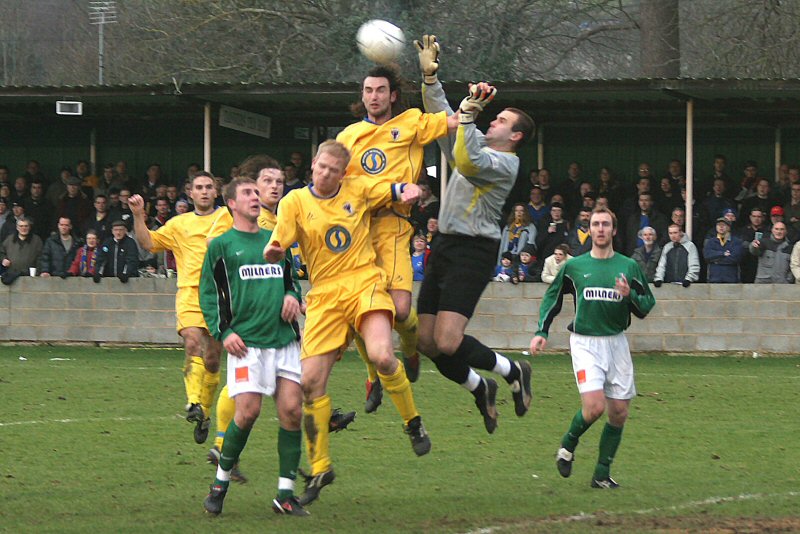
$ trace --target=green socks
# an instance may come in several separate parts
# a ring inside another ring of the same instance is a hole
[[[231,421],[225,434],[219,465],[225,471],[230,471],[238,461],[239,457],[247,442],[251,429],[240,429],[234,420]]]
[[[278,498],[281,499],[293,496],[293,489],[284,486],[283,480],[289,480],[294,481],[296,478],[301,455],[302,435],[301,430],[291,431],[280,427],[278,433],[279,476],[279,485]]]
[[[594,476],[594,480],[601,480],[609,478],[610,474],[610,465],[613,461],[615,455],[621,440],[623,429],[622,427],[616,427],[606,423],[602,433],[599,445],[599,452],[598,461],[595,469]]]
[[[562,437],[561,446],[573,453],[578,444],[580,436],[584,434],[590,427],[592,423],[587,423],[584,419],[582,413],[582,409],[578,409],[570,425],[568,432]]]

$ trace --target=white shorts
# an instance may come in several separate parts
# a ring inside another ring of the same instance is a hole
[[[239,358],[229,355],[227,361],[227,384],[230,398],[242,393],[258,393],[272,397],[275,393],[277,377],[285,378],[299,384],[301,375],[300,358],[300,345],[296,340],[285,347],[274,349],[248,348],[246,356]]]
[[[580,393],[603,390],[606,398],[626,400],[636,396],[633,364],[627,339],[623,333],[611,336],[589,336],[572,333],[570,337],[570,344],[573,368],[578,389]]]

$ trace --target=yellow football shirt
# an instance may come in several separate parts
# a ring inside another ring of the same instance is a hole
[[[448,133],[446,112],[424,113],[415,107],[392,118],[383,124],[378,125],[365,119],[349,126],[337,136],[337,140],[346,146],[351,152],[351,159],[346,171],[347,175],[365,175],[387,180],[396,183],[416,183],[424,162],[424,146]],[[398,204],[394,207],[401,213],[407,216],[410,212],[410,206]]]
[[[165,225],[154,231],[150,231],[150,235],[153,245],[151,252],[166,250],[172,251],[175,257],[178,274],[177,284],[179,288],[184,287],[199,286],[200,275],[209,240],[220,235],[230,229],[233,225],[233,220],[227,208],[222,207],[207,215],[198,215],[194,212],[185,213],[171,218]]]
[[[337,194],[330,198],[318,198],[309,187],[291,191],[281,202],[277,217],[277,222],[272,235],[272,242],[277,242],[285,250],[297,241],[303,253],[311,284],[321,284],[355,272],[365,267],[374,266],[375,256],[369,233],[369,211],[390,204],[400,188],[384,181],[369,180],[362,176],[346,176]]]
[[[277,220],[276,218],[276,214],[266,208],[262,204],[260,213],[257,222],[260,227],[266,230],[273,230]]]

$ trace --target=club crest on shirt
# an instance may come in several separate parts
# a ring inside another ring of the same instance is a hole
[[[361,165],[364,171],[370,174],[378,174],[386,168],[387,164],[387,159],[384,152],[377,148],[371,148],[363,153],[361,160]]]
[[[333,253],[340,253],[345,251],[351,246],[352,239],[351,235],[347,229],[339,225],[337,225],[330,228],[326,233],[325,238],[325,242],[327,246]]]
[[[345,212],[346,211],[351,217],[355,213],[353,208],[350,202],[344,202],[346,203],[342,206]]]
[[[400,132],[398,128],[393,128],[390,130],[391,136],[393,141],[397,142],[400,136]]]

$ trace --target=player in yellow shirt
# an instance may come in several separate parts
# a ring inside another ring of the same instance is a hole
[[[375,364],[379,377],[399,412],[416,455],[429,453],[430,442],[415,405],[411,388],[402,363],[395,358],[392,344],[391,329],[394,307],[386,288],[385,273],[376,266],[369,233],[369,211],[394,201],[411,202],[419,196],[417,185],[370,180],[360,176],[344,176],[350,154],[341,143],[329,140],[321,144],[312,165],[312,185],[292,192],[282,200],[271,242],[263,251],[268,262],[280,261],[291,244],[297,240],[307,257],[311,289],[306,298],[308,305],[301,353],[302,385],[304,397],[304,431],[311,472],[299,502],[304,506],[317,498],[321,488],[333,482],[334,476],[329,453],[328,426],[331,413],[331,401],[326,392],[328,377],[337,358],[347,345],[351,329],[355,329],[365,342],[369,359]]]
[[[424,146],[448,134],[448,126],[457,127],[457,119],[447,117],[445,113],[424,113],[416,108],[403,110],[401,99],[401,79],[396,67],[376,66],[368,72],[362,83],[360,104],[355,106],[354,112],[364,120],[349,126],[337,136],[337,140],[346,146],[352,155],[347,168],[347,175],[363,175],[393,183],[416,183],[424,162]],[[419,373],[419,357],[416,350],[418,321],[415,309],[411,306],[413,277],[410,254],[410,241],[414,230],[408,220],[410,213],[410,205],[394,204],[373,211],[371,215],[370,235],[376,255],[376,264],[386,272],[388,279],[388,289],[395,307],[394,327],[400,336],[402,350],[409,380],[415,383]],[[368,369],[366,413],[374,412],[381,403],[382,387],[374,367],[366,357],[363,341],[356,337],[356,346]]]
[[[196,423],[194,438],[197,443],[205,443],[209,432],[211,408],[220,378],[219,368],[220,364],[221,345],[210,336],[199,303],[199,282],[201,269],[209,240],[222,234],[232,227],[232,218],[227,208],[217,209],[214,204],[217,195],[213,175],[202,171],[192,179],[191,194],[195,207],[194,211],[174,217],[156,231],[149,230],[146,225],[145,200],[139,195],[133,195],[128,202],[134,218],[134,227],[137,243],[150,252],[169,250],[174,254],[178,272],[176,302],[177,330],[184,341],[186,359],[184,369],[184,380],[187,398],[187,421]]]

